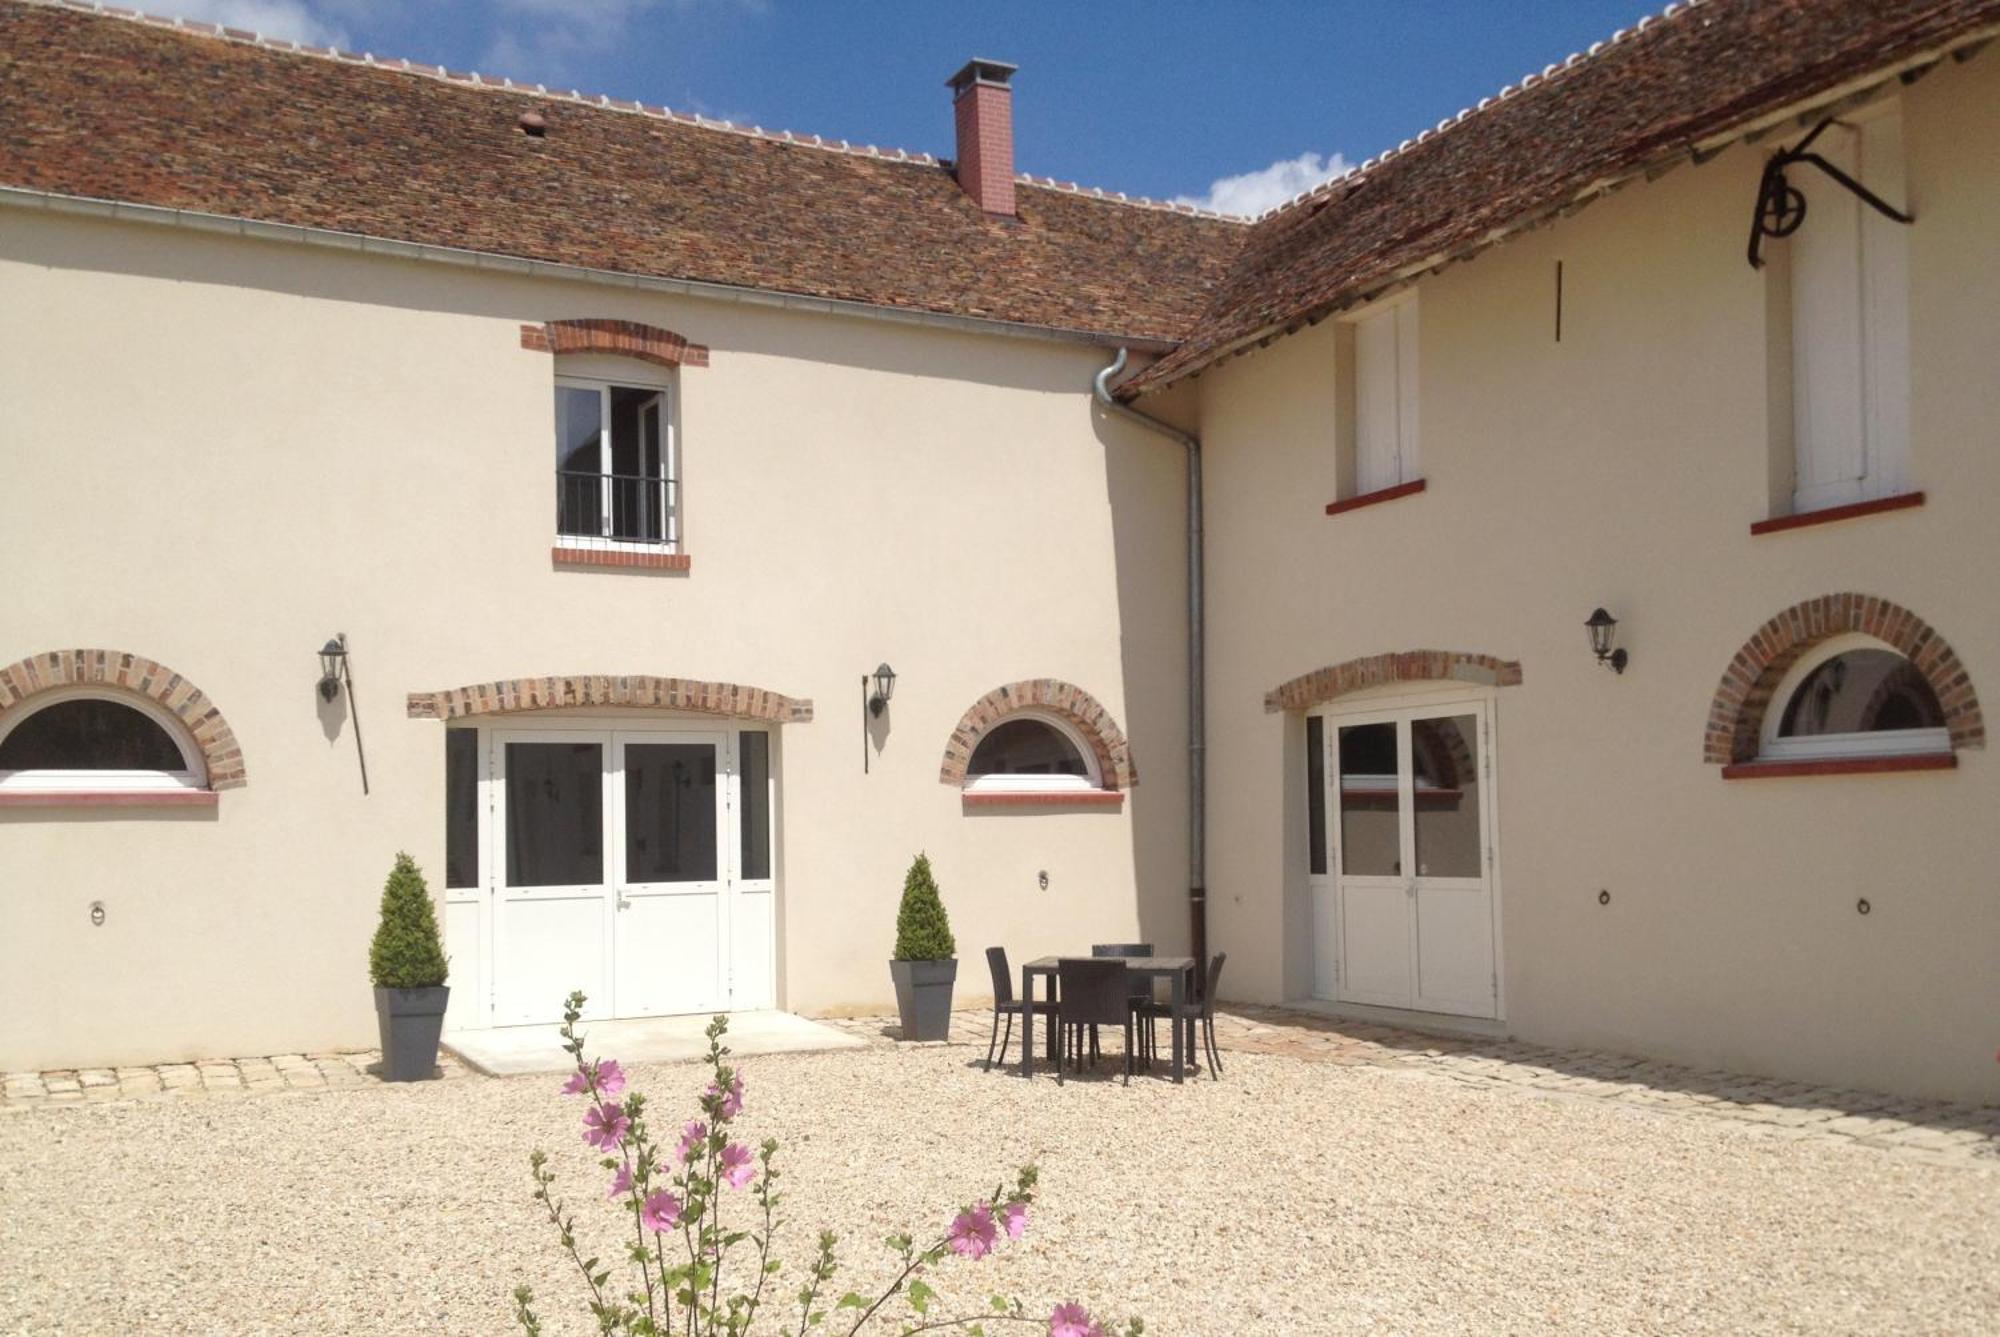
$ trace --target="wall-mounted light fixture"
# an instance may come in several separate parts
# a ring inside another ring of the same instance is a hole
[[[318,693],[324,702],[331,704],[339,694],[344,683],[348,691],[350,716],[353,722],[359,768],[364,796],[369,790],[358,712],[358,703],[354,695],[348,650],[343,633],[327,641],[319,652],[322,675],[317,685]]]
[[[878,718],[883,715],[892,696],[897,676],[891,667],[885,662],[880,664],[873,674],[863,674],[861,681],[864,704],[864,773],[868,773],[870,767],[868,721],[870,717]]]
[[[1599,663],[1622,675],[1629,661],[1629,654],[1624,648],[1615,648],[1615,629],[1618,621],[1603,608],[1596,608],[1585,624],[1589,633],[1591,647]]]

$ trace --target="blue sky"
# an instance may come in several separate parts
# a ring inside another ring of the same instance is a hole
[[[1259,212],[1348,164],[1356,164],[1523,76],[1630,25],[1665,0],[1326,0],[1322,3],[1110,3],[806,0],[123,0],[149,11],[216,19],[263,32],[656,103],[744,122],[950,156],[952,131],[945,77],[972,55],[1016,63],[1017,169],[1115,190]]]

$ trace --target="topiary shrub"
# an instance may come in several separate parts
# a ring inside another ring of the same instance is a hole
[[[907,873],[897,919],[897,935],[893,960],[955,960],[955,942],[927,854],[919,853]]]
[[[380,921],[370,947],[370,976],[375,987],[405,989],[437,987],[445,984],[448,968],[431,899],[421,871],[410,856],[399,852],[384,888],[380,908]]]

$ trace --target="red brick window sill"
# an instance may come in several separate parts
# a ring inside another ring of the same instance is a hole
[[[1427,480],[1420,478],[1398,485],[1362,494],[1327,504],[1324,513],[1331,516],[1420,493],[1426,490]]]
[[[556,566],[683,572],[691,570],[691,555],[684,553],[601,549],[574,547],[557,544],[552,549],[552,560]]]
[[[1078,790],[1042,792],[964,792],[961,799],[967,808],[1090,808],[1115,810],[1122,807],[1123,791]]]
[[[1837,522],[1887,512],[1923,506],[1926,494],[1921,491],[1907,493],[1813,511],[1771,518],[1753,523],[1749,528],[1753,536]]]
[[[119,807],[217,807],[218,795],[214,790],[182,789],[178,790],[94,791],[31,791],[0,792],[0,808],[13,807],[110,808]]]
[[[1725,765],[1721,775],[1727,780],[1866,774],[1953,769],[1958,766],[1954,752],[1931,753],[1819,760],[1743,762]]]

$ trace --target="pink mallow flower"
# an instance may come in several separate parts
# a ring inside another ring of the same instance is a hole
[[[587,1143],[604,1151],[615,1151],[630,1129],[631,1121],[616,1104],[594,1105],[584,1116],[584,1138]]]
[[[711,1098],[721,1096],[722,1100],[718,1115],[719,1119],[726,1121],[735,1117],[742,1111],[744,1100],[744,1085],[741,1074],[733,1076],[728,1092],[724,1094],[716,1084],[711,1083],[707,1089],[706,1095]]]
[[[730,1187],[740,1189],[746,1187],[754,1178],[756,1172],[753,1155],[749,1148],[734,1142],[726,1144],[721,1153],[722,1178]]]
[[[1009,1240],[1019,1240],[1024,1235],[1028,1220],[1028,1205],[1024,1202],[1010,1202],[1001,1208],[999,1216],[1001,1226]]]
[[[627,1084],[627,1079],[620,1064],[614,1059],[606,1059],[598,1062],[595,1068],[599,1093],[606,1096],[615,1096],[624,1090]]]
[[[659,1190],[648,1196],[643,1205],[641,1216],[642,1225],[657,1234],[674,1229],[679,1223],[683,1209],[682,1201],[667,1190]]]
[[[580,1070],[572,1074],[561,1090],[561,1094],[568,1095],[581,1094],[587,1090],[587,1080],[584,1072]]]
[[[954,1253],[975,1260],[985,1256],[994,1250],[996,1242],[996,1229],[990,1205],[981,1202],[976,1207],[960,1213],[952,1222],[947,1234],[947,1247]]]
[[[691,1121],[685,1124],[678,1146],[677,1157],[682,1164],[690,1163],[707,1139],[707,1129],[705,1123],[698,1121]]]
[[[1076,1302],[1057,1304],[1051,1315],[1049,1325],[1049,1337],[1104,1337],[1103,1329],[1091,1320],[1085,1308]]]
[[[621,1165],[614,1175],[607,1193],[608,1198],[615,1199],[629,1192],[633,1184],[633,1172],[630,1164],[626,1163]]]

